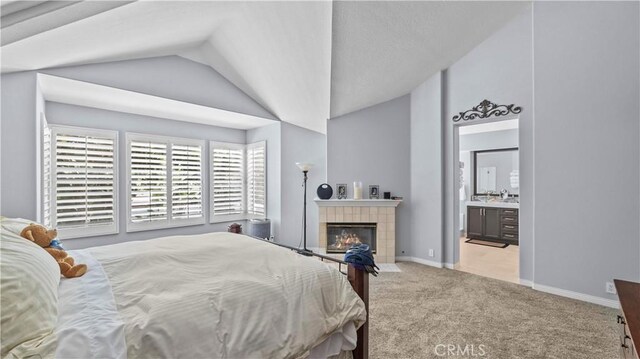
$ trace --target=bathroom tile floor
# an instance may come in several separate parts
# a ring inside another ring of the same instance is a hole
[[[464,236],[460,238],[460,261],[455,267],[455,269],[465,272],[487,277],[506,281],[514,283],[519,283],[519,246],[511,245],[505,248],[497,248],[474,244],[464,242],[468,239]]]

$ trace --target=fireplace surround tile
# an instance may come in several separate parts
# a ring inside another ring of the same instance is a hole
[[[396,232],[395,217],[396,207],[402,201],[394,200],[322,200],[316,199],[315,201],[319,207],[319,244],[321,253],[326,253],[327,245],[327,223],[376,223],[376,253],[374,256],[377,263],[395,263],[396,238]],[[328,255],[342,258],[343,254],[336,253]]]

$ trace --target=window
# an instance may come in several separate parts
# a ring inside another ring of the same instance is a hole
[[[42,128],[41,167],[42,180],[40,188],[41,210],[39,221],[45,226],[50,228],[52,215],[51,210],[52,178],[51,172],[52,168],[51,163],[51,130],[48,126],[46,119],[43,114],[40,121]]]
[[[70,238],[118,233],[117,190],[117,132],[73,127],[50,125],[43,128],[43,191],[42,198],[43,222],[52,227],[58,227],[60,238]]]
[[[211,213],[212,221],[218,222],[245,219],[244,192],[244,145],[216,142],[211,142],[211,177],[210,181],[211,187]]]
[[[127,231],[134,231],[200,224],[204,223],[202,192],[203,187],[202,164],[204,141],[135,134],[127,134],[127,144],[128,212]]]
[[[247,185],[247,213],[250,218],[265,218],[266,214],[266,145],[264,141],[247,145],[246,150]]]
[[[211,206],[210,210],[212,222],[219,222],[241,220],[251,218],[265,218],[266,214],[266,145],[264,141],[248,145],[218,142],[211,142],[210,147],[211,175]]]
[[[177,219],[203,218],[202,191],[202,146],[186,145],[180,145],[172,144],[172,218]]]

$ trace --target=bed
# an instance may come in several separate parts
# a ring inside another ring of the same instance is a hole
[[[69,251],[79,263],[87,263],[90,269],[83,277],[71,279],[60,278],[56,263],[46,252],[17,235],[24,221],[3,219],[0,263],[2,267],[2,357],[23,357],[32,355],[63,358],[323,358],[346,354],[358,346],[356,330],[362,333],[367,317],[366,306],[346,276],[337,269],[313,258],[300,255],[288,249],[242,235],[223,233],[170,237]]]

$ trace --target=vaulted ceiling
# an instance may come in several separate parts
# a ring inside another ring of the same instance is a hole
[[[324,133],[326,120],[406,94],[430,76],[450,65],[500,28],[523,9],[529,3],[481,1],[461,2],[438,1],[416,2],[385,1],[375,2],[335,1],[277,2],[135,1],[1,1],[1,73],[110,61],[168,55],[178,55],[209,65],[281,120]]]

